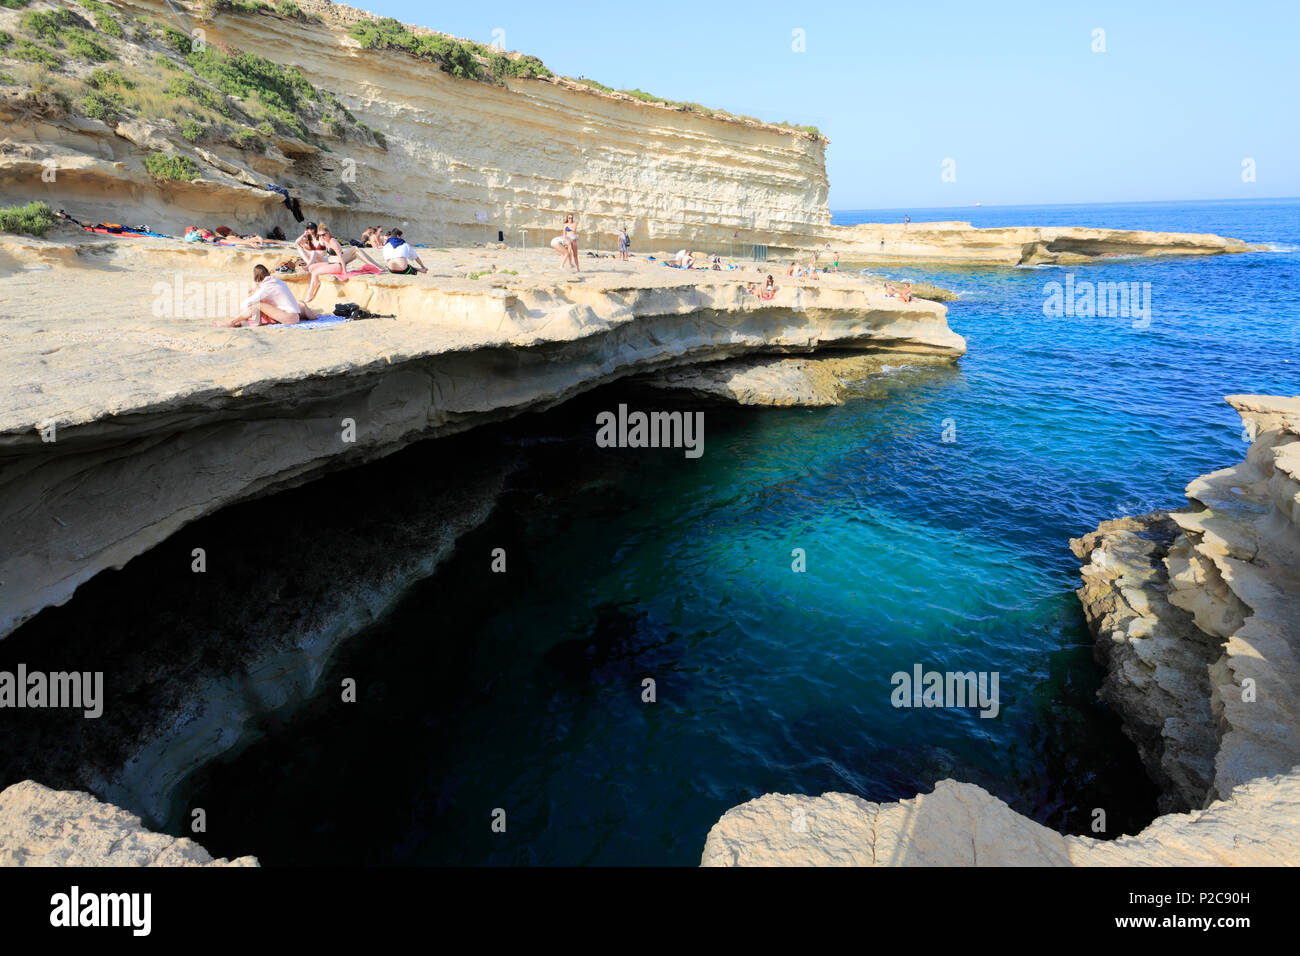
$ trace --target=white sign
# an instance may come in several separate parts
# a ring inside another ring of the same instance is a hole
[[[482,224],[486,224],[488,220],[488,215],[486,211],[478,210],[475,214],[476,220]]]

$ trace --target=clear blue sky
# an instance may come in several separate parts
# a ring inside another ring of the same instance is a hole
[[[687,4],[491,2],[431,6],[414,0],[369,0],[370,11],[487,43],[503,29],[507,48],[537,55],[556,72],[774,120],[817,125],[832,141],[827,153],[832,209],[1273,197],[1300,196],[1300,0],[1234,2],[944,3],[923,2],[798,4],[765,2]],[[1242,162],[1255,162],[1255,183],[1242,182]],[[943,160],[952,158],[956,181],[942,181]],[[795,29],[804,30],[806,52],[792,51]],[[1097,28],[1104,30],[1105,52],[1092,52]]]

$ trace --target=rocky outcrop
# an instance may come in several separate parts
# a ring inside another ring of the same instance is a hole
[[[1203,806],[1213,778],[1213,761],[1219,743],[1210,706],[1210,666],[1220,657],[1222,640],[1201,632],[1187,612],[1170,603],[1169,573],[1164,562],[1180,530],[1169,513],[1159,513],[1104,522],[1097,531],[1071,542],[1077,556],[1089,562],[1082,570],[1083,584],[1077,593],[1096,640],[1093,650],[1105,676],[1098,696],[1123,716],[1123,727],[1161,793],[1157,802],[1162,811],[1180,811]]]
[[[864,224],[831,228],[827,238],[842,260],[857,262],[931,260],[973,262],[1004,265],[1073,264],[1102,258],[1174,255],[1205,255],[1245,252],[1256,248],[1239,240],[1210,235],[1073,227],[1029,227],[974,228],[969,222],[916,222],[907,224]]]
[[[1109,666],[1103,696],[1120,714],[1147,767],[1171,806],[1197,806],[1229,796],[1238,785],[1300,761],[1300,609],[1300,398],[1238,395],[1226,399],[1241,415],[1252,446],[1243,462],[1198,478],[1186,487],[1191,509],[1106,525],[1072,544],[1077,555],[1086,560],[1080,597],[1096,638],[1098,658]]]
[[[173,837],[145,830],[139,818],[111,804],[101,802],[87,793],[51,790],[29,779],[0,791],[0,866],[143,867],[258,866],[256,858],[249,856],[231,860],[216,859],[191,839]]]
[[[940,780],[933,793],[891,803],[872,803],[850,794],[830,793],[818,797],[768,794],[729,810],[709,832],[700,864],[707,866],[1293,866],[1300,849],[1300,767],[1291,772],[1254,780],[1205,810],[1162,816],[1137,835],[1111,840],[1063,836],[1019,814],[976,785]]]
[[[1196,479],[1187,488],[1191,508],[1111,521],[1070,544],[1085,564],[1079,598],[1096,640],[1096,656],[1106,672],[1100,696],[1118,712],[1150,775],[1160,788],[1163,814],[1137,835],[1110,841],[1062,836],[1022,816],[977,786],[942,780],[932,794],[882,805],[841,793],[817,797],[769,794],[732,809],[709,831],[702,865],[1293,865],[1300,852],[1300,606],[1300,399],[1238,394],[1227,399],[1241,414],[1252,445],[1244,462]]]
[[[916,369],[932,366],[953,366],[955,358],[893,351],[888,354],[815,355],[802,358],[743,358],[667,371],[642,380],[652,387],[684,392],[700,398],[732,402],[739,405],[816,407],[842,405],[849,397],[862,394],[867,382],[903,368]]]
[[[783,286],[771,302],[747,294],[733,272],[678,272],[655,263],[591,260],[582,276],[564,275],[549,253],[424,250],[433,277],[351,279],[345,287],[328,280],[317,304],[327,309],[342,295],[375,312],[400,316],[325,329],[215,330],[205,312],[204,291],[237,301],[239,276],[264,257],[236,249],[203,249],[147,240],[68,247],[34,241],[0,242],[0,267],[10,264],[4,331],[4,406],[0,416],[0,636],[45,606],[66,601],[78,584],[151,548],[188,523],[229,503],[304,483],[316,475],[383,456],[417,440],[447,435],[559,402],[625,375],[757,353],[805,353],[827,348],[959,357],[966,343],[948,329],[944,305],[890,299],[854,275]],[[43,264],[69,270],[63,283],[21,266]],[[78,284],[94,279],[94,308],[80,300]],[[200,318],[184,317],[192,282]],[[45,299],[39,313],[20,307],[28,295]]]

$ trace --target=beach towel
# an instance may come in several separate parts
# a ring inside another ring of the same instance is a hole
[[[318,319],[301,321],[295,324],[274,324],[261,327],[265,329],[309,329],[329,327],[353,321],[350,317],[323,314]]]

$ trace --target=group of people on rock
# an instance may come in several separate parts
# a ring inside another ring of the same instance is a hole
[[[419,256],[405,239],[401,229],[384,230],[377,226],[364,229],[361,241],[352,240],[346,245],[333,235],[329,227],[309,221],[295,243],[312,278],[305,301],[310,302],[317,293],[321,275],[347,275],[349,265],[361,258],[369,268],[362,266],[360,271],[376,274],[386,271],[393,274],[410,275],[429,271]],[[382,254],[384,262],[383,268],[368,255],[366,249],[378,249]]]
[[[376,226],[364,230],[361,241],[349,240],[345,246],[327,226],[309,222],[294,243],[311,277],[306,296],[300,301],[285,282],[260,263],[253,269],[254,286],[250,295],[241,304],[241,312],[228,325],[296,324],[300,321],[316,319],[320,316],[309,304],[318,292],[322,275],[347,276],[352,263],[365,260],[358,273],[412,275],[429,271],[417,252],[405,239],[401,229],[384,230]],[[384,261],[382,268],[368,253],[368,248],[380,251]],[[291,265],[284,265],[286,271],[293,271]]]
[[[885,293],[887,297],[897,297],[903,302],[910,302],[912,298],[911,283],[904,283],[903,288],[900,290],[892,286],[887,281],[884,285]]]

